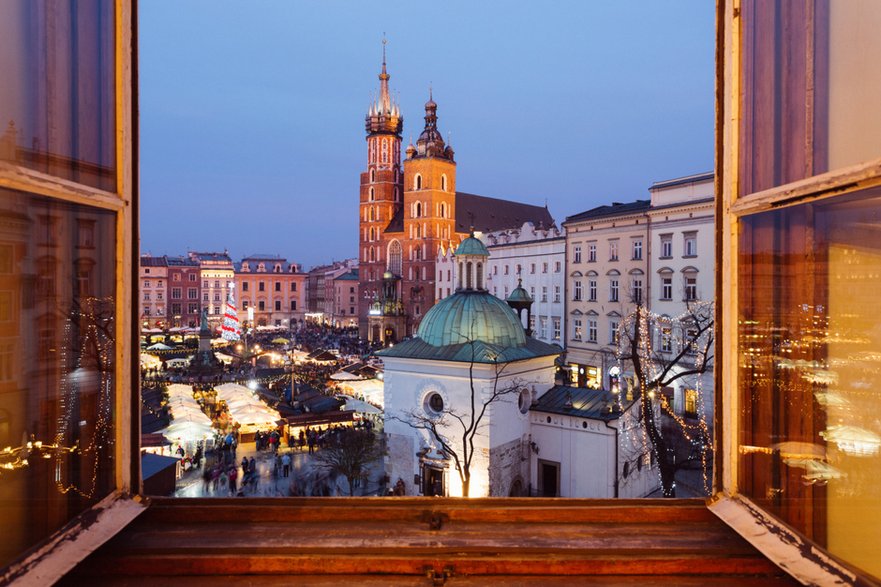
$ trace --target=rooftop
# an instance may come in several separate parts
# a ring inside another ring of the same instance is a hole
[[[625,203],[620,203],[616,202],[611,205],[603,205],[572,216],[567,217],[565,222],[568,223],[581,221],[642,212],[650,208],[651,200],[636,200],[636,201]]]
[[[621,411],[609,410],[621,399],[622,410],[626,411],[636,400],[627,401],[606,390],[598,390],[557,385],[551,388],[532,405],[531,411],[535,411],[566,415],[583,418],[604,420],[608,421],[617,419],[621,415]]]

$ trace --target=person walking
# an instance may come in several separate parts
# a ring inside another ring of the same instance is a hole
[[[236,467],[231,467],[229,470],[228,475],[229,491],[230,495],[235,495],[237,488],[237,471]]]
[[[291,458],[290,453],[285,453],[282,458],[282,463],[283,477],[286,478],[289,476],[291,464]]]

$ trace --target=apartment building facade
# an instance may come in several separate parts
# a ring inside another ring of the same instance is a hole
[[[278,326],[292,328],[303,319],[305,312],[305,287],[306,275],[301,273],[297,264],[288,262],[285,258],[275,255],[251,255],[234,264],[236,303],[242,314],[241,319],[248,315],[249,308],[253,308],[254,322],[253,326]]]
[[[225,303],[230,284],[234,283],[235,272],[233,263],[227,251],[221,252],[189,252],[188,256],[199,264],[201,284],[202,308],[207,310],[209,324],[214,328],[219,328],[222,318]]]
[[[168,292],[168,262],[166,256],[159,256],[155,257],[147,255],[140,257],[139,270],[140,289],[139,300],[141,326],[145,328],[167,328],[169,324],[169,309],[167,296]]]
[[[563,224],[566,234],[567,345],[567,366],[570,384],[574,386],[611,389],[611,379],[620,365],[617,357],[619,329],[625,318],[641,303],[646,301],[649,231],[646,213],[650,206],[650,200],[637,200],[632,202],[602,206],[568,217]]]
[[[201,304],[201,287],[202,283],[199,264],[187,256],[166,256],[168,268],[168,296],[169,323],[171,327],[198,327],[200,322]]]

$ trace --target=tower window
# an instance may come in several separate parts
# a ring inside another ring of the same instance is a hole
[[[447,191],[447,177],[444,173],[441,177],[441,188],[443,191]]]
[[[370,181],[371,183],[375,182],[375,169],[372,169],[370,172]],[[371,189],[372,191],[372,188]]]
[[[369,201],[373,202],[375,199],[375,191],[373,187],[370,187],[369,190]]]
[[[414,178],[414,190],[421,190],[422,188],[422,178],[420,174],[416,174]]]

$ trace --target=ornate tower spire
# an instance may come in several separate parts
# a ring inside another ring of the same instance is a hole
[[[433,89],[431,85],[429,87],[429,99],[425,106],[425,126],[416,143],[418,156],[423,157],[436,157],[453,161],[453,153],[451,149],[445,145],[441,132],[437,129],[437,105],[433,98]]]
[[[383,50],[381,71],[378,77],[380,81],[380,89],[379,96],[369,106],[366,121],[366,129],[368,134],[383,133],[399,135],[403,126],[403,121],[398,104],[392,99],[389,89],[389,82],[390,76],[387,71],[386,54],[387,40],[384,35],[382,42]]]

